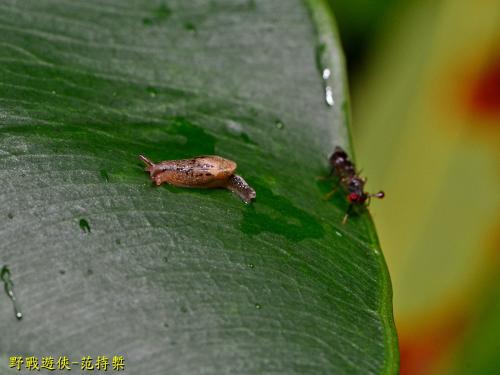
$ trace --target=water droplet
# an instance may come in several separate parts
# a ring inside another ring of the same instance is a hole
[[[243,132],[243,127],[240,123],[230,120],[229,119],[226,123],[226,131],[233,136],[239,137],[246,143],[255,145],[255,144],[246,133]]]
[[[340,232],[336,231],[335,232],[338,237],[343,237],[343,236]]]
[[[331,86],[325,86],[325,100],[328,105],[329,106],[333,106],[335,103],[333,98],[333,94]]]
[[[147,17],[142,19],[143,24],[149,26],[154,24],[165,20],[171,15],[172,11],[166,4],[163,4],[154,11],[154,15],[151,17]]]
[[[15,315],[18,320],[20,320],[24,317],[17,303],[16,297],[14,293],[14,284],[11,279],[11,274],[9,269],[7,265],[4,265],[0,271],[0,278],[4,284],[4,289],[6,293],[11,300],[13,305]]]
[[[255,308],[260,310],[262,307],[259,303],[255,303]]]
[[[156,9],[155,14],[158,18],[163,19],[167,18],[171,15],[172,11],[166,4],[162,4]]]
[[[251,263],[247,265],[249,266],[248,267],[252,269],[256,268],[255,267],[255,265]]]
[[[149,85],[146,89],[146,91],[150,94],[148,95],[152,98],[155,98],[156,97],[158,93],[156,89],[154,87],[150,86]]]
[[[80,219],[79,224],[79,225],[83,232],[90,233],[91,231],[90,225],[89,225],[88,221],[84,219]]]
[[[242,125],[234,121],[229,120],[229,121],[226,122],[226,128],[229,133],[236,136],[240,136],[242,133],[243,129]]]
[[[189,21],[184,23],[184,28],[188,31],[192,32],[193,33],[197,33],[197,29],[195,25],[191,22]]]
[[[281,129],[285,128],[284,127],[284,125],[282,121],[280,120],[276,120],[275,123],[276,128]]]
[[[242,138],[244,142],[252,144],[255,144],[246,133],[242,133],[241,136],[241,140]]]
[[[102,169],[101,171],[100,169],[100,176],[107,182],[109,182],[109,176],[106,170]]]
[[[9,212],[7,215],[7,216],[9,219],[13,219],[14,216],[13,213]]]
[[[317,46],[316,51],[316,62],[317,68],[321,75],[323,81],[324,91],[324,99],[327,105],[331,107],[335,104],[333,93],[333,78],[332,70],[327,67],[327,62],[329,58],[326,52],[327,51],[327,47],[323,42]]]

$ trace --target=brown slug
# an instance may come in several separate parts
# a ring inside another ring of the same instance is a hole
[[[198,156],[190,159],[172,160],[164,161],[156,164],[144,156],[139,154],[139,159],[143,161],[146,165],[146,171],[149,172],[151,180],[157,185],[161,185],[164,182],[177,187],[197,188],[226,188],[237,194],[245,203],[250,203],[256,196],[256,192],[241,176],[234,174],[237,165],[234,161],[213,155],[207,156]]]

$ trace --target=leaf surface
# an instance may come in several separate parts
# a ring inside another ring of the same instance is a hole
[[[5,0],[0,5],[0,174],[1,178],[0,263],[9,265],[14,288],[25,318],[17,323],[8,298],[0,297],[0,352],[2,360],[10,355],[66,355],[75,362],[83,356],[123,355],[128,370],[134,374],[370,374],[395,373],[397,364],[389,279],[371,220],[365,211],[351,217],[347,225],[340,225],[346,206],[341,194],[326,202],[321,197],[331,189],[331,181],[318,181],[315,177],[328,174],[327,158],[336,144],[348,148],[348,102],[341,51],[330,14],[322,1],[132,1],[80,1],[44,0],[29,2]],[[152,185],[137,155],[144,154],[156,162],[213,153],[238,162],[238,172],[257,190],[257,201],[248,206],[227,190],[198,190]],[[332,108],[325,104],[324,84],[318,67],[331,69]]]

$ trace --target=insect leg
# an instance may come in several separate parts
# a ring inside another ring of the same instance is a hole
[[[342,220],[342,223],[343,225],[346,224],[347,220],[348,220],[349,214],[351,211],[353,206],[354,205],[350,204],[347,209],[345,214]]]
[[[333,176],[335,172],[335,168],[331,167],[329,172],[328,175],[324,176],[318,176],[316,177],[316,181],[321,181],[329,179]]]
[[[333,187],[332,191],[331,191],[323,196],[323,200],[328,200],[332,198],[333,196],[337,191],[339,187],[340,183],[341,182],[337,182]]]

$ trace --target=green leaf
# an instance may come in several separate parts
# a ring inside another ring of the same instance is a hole
[[[353,215],[345,226],[340,223],[347,206],[340,194],[328,202],[321,198],[331,189],[331,181],[318,181],[315,177],[328,174],[327,158],[336,144],[348,148],[348,100],[341,52],[331,17],[324,2],[228,0],[168,1],[48,1],[25,2],[6,0],[0,6],[0,172],[2,180],[0,230],[0,264],[8,264],[15,293],[25,318],[16,322],[9,298],[0,297],[0,359],[15,355],[66,355],[75,362],[85,355],[122,355],[131,374],[391,374],[397,372],[397,347],[392,317],[390,281],[368,212]],[[238,162],[238,172],[257,190],[257,201],[248,206],[227,190],[198,190],[152,185],[137,155],[143,154],[157,161],[214,153]],[[317,66],[330,68],[334,107],[325,105],[323,82]]]

